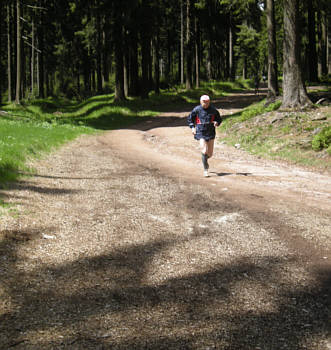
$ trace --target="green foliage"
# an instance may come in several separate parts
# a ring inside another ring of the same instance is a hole
[[[284,126],[282,129],[281,127],[281,131],[285,134],[289,134],[291,130],[291,127],[288,125]]]
[[[328,153],[331,154],[331,126],[330,126],[323,128],[321,132],[316,135],[315,136],[312,141],[312,148],[317,151],[319,150],[326,149],[327,149]]]
[[[238,113],[236,113],[226,117],[226,118],[223,122],[220,128],[225,131],[229,129],[236,123],[240,123],[248,120],[258,115],[276,110],[280,107],[281,103],[281,101],[276,101],[275,103],[269,104],[266,108],[265,103],[265,101],[261,101],[258,103],[252,104],[252,105],[246,108],[242,111]]]
[[[232,11],[234,15],[240,18],[248,15],[250,11],[250,7],[253,5],[256,5],[256,0],[219,0],[220,4],[230,11]]]
[[[325,127],[325,119],[319,122],[314,119],[315,109],[303,112],[294,112],[290,113],[282,111],[275,113],[267,113],[279,108],[281,100],[265,109],[262,100],[260,103],[252,105],[244,109],[242,112],[227,116],[219,129],[222,134],[221,139],[228,144],[233,145],[240,144],[242,149],[264,158],[285,160],[291,163],[300,164],[310,167],[315,167],[321,169],[330,169],[330,163],[328,159],[331,154],[331,126]],[[312,131],[319,127],[323,128],[318,135],[313,136]],[[320,150],[326,150],[317,156],[313,149]],[[325,113],[326,117],[330,116],[325,109],[321,108],[320,113]]]
[[[55,98],[37,99],[20,105],[8,104],[2,108],[9,114],[0,118],[0,180],[3,186],[6,182],[16,180],[22,171],[27,172],[28,170],[25,165],[28,159],[37,157],[82,134],[95,132],[97,129],[106,130],[125,127],[144,118],[154,116],[164,109],[169,109],[170,105],[176,108],[181,104],[188,103],[198,103],[201,94],[209,93],[213,98],[219,97],[232,90],[241,90],[247,82],[215,82],[203,83],[201,88],[188,91],[177,87],[172,90],[165,91],[158,95],[151,93],[149,99],[129,98],[122,102],[114,102],[113,94],[102,95],[89,98],[84,101],[74,101],[59,97]]]
[[[253,27],[245,25],[238,25],[240,30],[238,34],[237,44],[235,47],[235,54],[239,57],[240,63],[241,68],[245,63],[249,75],[253,76],[257,75],[260,69],[260,58],[259,60],[260,55],[259,44],[261,41],[261,34],[256,31]]]
[[[265,108],[265,101],[262,101],[249,107],[244,110],[241,114],[240,118],[239,118],[242,122],[258,115],[275,110],[277,110],[280,106],[282,101],[278,101],[269,105]]]

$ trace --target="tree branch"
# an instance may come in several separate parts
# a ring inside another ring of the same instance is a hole
[[[28,38],[24,36],[21,37],[24,39],[24,42],[34,49],[39,53],[43,52],[41,51],[30,43],[28,42]]]

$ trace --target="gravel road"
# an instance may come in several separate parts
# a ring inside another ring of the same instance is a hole
[[[168,113],[128,129],[81,137],[34,164],[36,171],[34,176],[22,180],[1,193],[12,208],[0,217],[0,349],[215,349],[272,350],[289,349],[330,350],[331,272],[331,181],[330,174],[322,174],[283,164],[255,158],[242,151],[225,146],[218,139],[214,157],[210,160],[211,178],[203,178],[198,145],[184,123],[188,110]]]

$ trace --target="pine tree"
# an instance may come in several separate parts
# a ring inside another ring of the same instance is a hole
[[[284,52],[283,75],[283,94],[282,107],[283,109],[290,108],[299,108],[312,104],[307,94],[302,75],[300,56],[300,45],[298,21],[299,19],[299,0],[284,0]]]

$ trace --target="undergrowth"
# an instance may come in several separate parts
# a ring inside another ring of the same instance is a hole
[[[278,110],[282,102],[279,101],[265,108],[265,99],[257,103],[252,105],[240,112],[227,116],[219,129],[222,134],[221,140],[228,144],[246,150],[252,154],[271,159],[284,160],[293,164],[299,164],[324,170],[331,170],[331,163],[329,158],[331,154],[331,137],[330,114],[328,108],[320,108],[315,107],[307,111],[287,112]],[[316,115],[323,115],[325,117],[315,118]]]
[[[114,94],[99,95],[80,101],[57,97],[24,101],[20,105],[8,104],[3,106],[0,115],[0,186],[4,187],[10,181],[16,181],[22,174],[29,171],[27,164],[28,160],[37,157],[82,134],[92,133],[101,130],[109,130],[126,127],[141,120],[155,116],[163,111],[176,110],[189,104],[197,104],[202,94],[209,94],[213,100],[235,91],[239,91],[250,88],[250,80],[243,80],[234,82],[220,82],[216,81],[202,82],[200,87],[190,90],[185,90],[181,85],[162,90],[160,94],[150,93],[149,99],[129,98],[120,102],[114,101]],[[331,128],[324,123],[318,131],[315,121],[305,120],[301,115],[299,119],[296,115],[285,118],[288,122],[279,123],[279,128],[275,129],[273,123],[251,124],[259,116],[267,114],[271,115],[280,107],[280,101],[265,107],[265,100],[246,108],[241,112],[226,117],[219,130],[225,134],[225,139],[230,144],[240,143],[242,148],[256,154],[290,158],[289,154],[292,150],[298,153],[309,150],[315,150],[315,157],[326,149],[330,153],[330,142]],[[291,141],[293,132],[312,136],[299,146]]]

